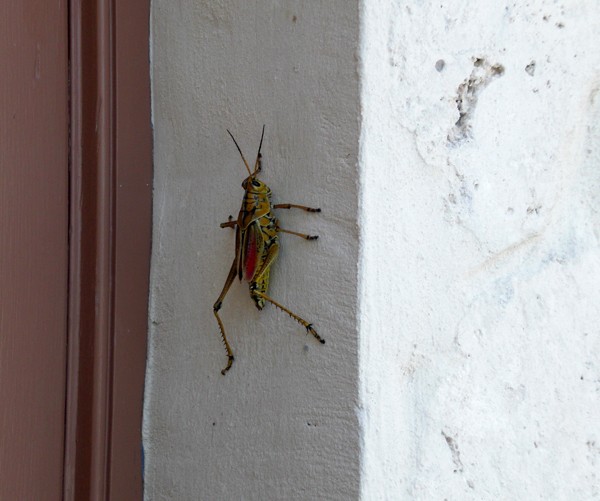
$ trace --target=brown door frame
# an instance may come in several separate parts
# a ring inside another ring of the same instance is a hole
[[[141,427],[146,353],[147,309],[151,235],[152,145],[150,105],[149,34],[149,0],[69,0],[71,101],[69,322],[64,487],[65,500],[134,500],[143,497]]]
[[[0,500],[27,500],[60,499],[62,492],[64,436],[68,283],[68,82],[67,9],[65,3],[42,0],[1,1],[0,14],[0,66],[3,70],[0,80]]]

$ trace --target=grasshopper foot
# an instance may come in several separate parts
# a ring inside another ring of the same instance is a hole
[[[226,375],[226,374],[229,370],[231,367],[234,360],[234,356],[233,355],[229,355],[227,365],[221,372],[222,375]]]
[[[308,324],[306,327],[307,331],[308,332],[312,334],[321,344],[325,344],[325,340],[319,335],[313,327],[312,324]]]

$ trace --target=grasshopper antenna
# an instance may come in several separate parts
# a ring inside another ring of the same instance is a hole
[[[231,132],[227,129],[227,131],[231,137],[239,152],[247,170],[251,177],[253,175],[245,158],[244,157],[242,152],[239,146]],[[264,133],[264,126],[263,128],[263,135]],[[262,143],[262,138],[261,140],[261,145]]]
[[[265,129],[265,125],[263,125],[260,143],[259,146],[253,174],[254,175],[261,170],[259,169],[260,164],[261,152],[260,154],[263,141]]]

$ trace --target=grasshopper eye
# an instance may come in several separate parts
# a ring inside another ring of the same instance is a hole
[[[260,187],[260,183],[254,179],[252,179],[252,185],[255,187]]]

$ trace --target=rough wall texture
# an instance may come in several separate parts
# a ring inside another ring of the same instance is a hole
[[[363,439],[362,490],[364,499],[591,499],[600,495],[600,331],[600,198],[600,50],[600,4],[593,1],[567,2],[533,1],[528,2],[468,1],[438,3],[364,0],[361,28],[362,90],[363,116],[361,145],[362,223],[360,334]]]
[[[357,69],[358,3],[341,0],[319,4],[298,1],[196,0],[153,0],[153,90],[155,141],[154,233],[150,325],[150,344],[144,426],[146,498],[151,500],[284,499],[356,499],[359,489],[359,436],[356,412],[358,393],[358,343],[356,323],[358,246],[357,209],[358,199],[359,85]],[[220,311],[237,360],[225,378],[220,373],[226,361],[212,307],[223,286],[234,255],[234,231],[218,227],[231,214],[237,215],[243,192],[240,186],[247,173],[225,128],[231,129],[249,160],[253,162],[263,122],[266,126],[263,179],[273,189],[275,202],[296,202],[323,208],[320,215],[282,211],[280,221],[289,229],[320,234],[316,243],[283,234],[281,253],[272,273],[272,296],[313,323],[328,343],[322,347],[289,317],[269,305],[259,314],[249,296],[247,285],[235,282]]]

